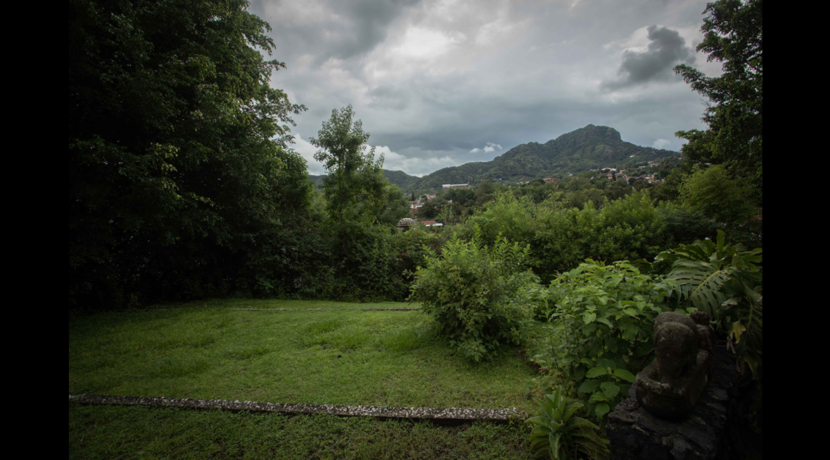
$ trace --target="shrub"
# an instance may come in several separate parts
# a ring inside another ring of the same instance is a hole
[[[560,387],[552,394],[547,394],[540,402],[543,414],[528,419],[525,423],[530,423],[535,425],[529,437],[533,454],[537,457],[549,454],[551,459],[577,459],[579,455],[590,458],[605,458],[610,453],[607,440],[600,437],[598,426],[585,419],[574,415],[583,408],[583,404],[576,400],[564,396]]]
[[[501,344],[522,344],[530,313],[526,299],[529,286],[539,279],[529,270],[524,269],[523,264],[528,255],[529,247],[521,248],[516,242],[512,245],[499,236],[493,246],[482,246],[479,230],[476,226],[473,241],[463,242],[457,236],[447,243],[440,257],[432,249],[426,248],[426,267],[418,267],[410,300],[421,301],[423,311],[434,318],[441,334],[448,336],[451,345],[459,350],[463,356],[475,362],[489,359]]]
[[[597,209],[592,203],[588,203],[580,210],[574,208],[563,210],[539,211],[535,235],[531,243],[533,248],[534,268],[543,279],[551,279],[557,271],[564,271],[576,267],[587,258],[606,261],[644,259],[651,259],[663,248],[667,247],[670,237],[654,202],[646,192],[635,192],[618,200],[603,203],[602,209]]]
[[[392,251],[391,277],[393,288],[392,298],[396,301],[403,301],[408,297],[416,269],[420,266],[425,266],[426,247],[436,253],[440,253],[443,242],[437,232],[428,230],[422,225],[412,226],[408,231],[402,232],[395,230],[396,234],[391,237]]]
[[[589,412],[601,419],[611,408],[624,398],[642,362],[652,349],[653,321],[658,313],[671,310],[663,301],[676,282],[668,282],[643,274],[626,260],[607,265],[589,259],[571,271],[563,274],[551,283],[548,293],[547,303],[552,309],[540,314],[547,314],[551,330],[551,356],[537,357],[537,361],[549,360],[554,369],[574,382],[578,393],[587,401]]]

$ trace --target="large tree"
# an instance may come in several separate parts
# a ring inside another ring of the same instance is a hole
[[[350,105],[342,109],[333,109],[330,121],[325,121],[316,138],[310,138],[309,142],[320,149],[315,153],[314,158],[322,163],[328,175],[324,180],[324,192],[326,196],[330,216],[337,224],[338,230],[342,231],[344,220],[372,224],[386,204],[385,195],[385,188],[388,184],[382,173],[383,154],[375,161],[373,146],[370,150],[366,144],[370,135],[362,130],[362,121],[354,119],[354,110]]]
[[[245,0],[177,0],[162,2],[135,2],[127,0],[69,0],[69,95],[68,99],[69,207],[69,303],[81,306],[117,306],[133,299],[184,298],[219,292],[238,280],[238,270],[260,237],[308,205],[309,191],[305,161],[290,149],[289,116],[306,108],[289,102],[284,92],[269,87],[271,72],[285,66],[282,62],[264,60],[260,51],[270,54],[275,43],[265,35],[269,25],[248,11]]]
[[[707,53],[709,61],[722,62],[723,74],[718,77],[708,77],[698,70],[686,65],[680,65],[674,68],[694,90],[706,96],[710,102],[702,118],[709,128],[704,131],[698,130],[680,131],[676,135],[689,141],[681,150],[688,160],[694,163],[722,164],[731,175],[749,178],[755,182],[755,196],[760,205],[762,170],[762,106],[763,90],[762,31],[762,0],[720,0],[708,4],[704,12],[706,16],[701,30],[706,36],[696,49]]]

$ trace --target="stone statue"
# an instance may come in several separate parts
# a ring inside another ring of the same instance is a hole
[[[654,323],[654,339],[656,359],[638,374],[635,381],[635,392],[638,402],[649,412],[659,417],[672,420],[680,419],[688,415],[697,402],[708,381],[708,372],[712,361],[713,351],[713,333],[707,313],[695,312],[692,317],[673,312],[665,312],[658,315]]]

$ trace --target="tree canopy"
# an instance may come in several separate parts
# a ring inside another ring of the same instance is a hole
[[[384,188],[388,183],[382,172],[383,154],[375,161],[373,146],[370,150],[366,144],[370,136],[362,130],[362,121],[354,119],[353,107],[350,105],[340,110],[334,109],[330,121],[324,121],[317,138],[310,138],[309,142],[320,149],[313,157],[322,163],[328,174],[324,181],[324,192],[327,199],[330,217],[337,223],[339,229],[343,227],[344,214],[348,221],[359,221],[369,224],[373,223],[386,205]]]
[[[710,54],[706,60],[722,62],[723,74],[719,77],[708,77],[698,70],[686,65],[680,65],[674,68],[694,90],[704,95],[711,101],[702,119],[709,127],[706,131],[694,130],[677,132],[677,136],[688,140],[682,151],[690,161],[698,163],[724,164],[731,173],[750,177],[756,181],[756,196],[760,203],[760,185],[762,174],[762,127],[763,71],[762,48],[762,0],[720,0],[708,4],[704,12],[706,16],[701,30],[706,36],[696,49]]]
[[[272,72],[284,66],[282,62],[264,60],[258,49],[270,54],[275,44],[265,33],[270,26],[248,11],[244,0],[202,0],[158,2],[71,0],[69,4],[69,303],[119,305],[138,298],[190,296],[223,291],[250,255],[243,251],[275,225],[308,207],[310,188],[304,160],[289,148],[291,116],[306,108],[290,102],[283,91],[269,87]]]

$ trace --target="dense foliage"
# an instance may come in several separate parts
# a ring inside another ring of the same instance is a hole
[[[687,307],[707,312],[718,332],[728,335],[741,363],[749,367],[753,375],[760,375],[762,327],[762,274],[758,265],[762,261],[761,248],[746,251],[740,243],[733,245],[725,242],[726,234],[719,230],[716,241],[704,240],[663,252],[655,259],[654,271],[669,271],[668,280],[676,282]]]
[[[634,378],[652,347],[652,331],[654,318],[661,312],[671,310],[665,300],[673,284],[642,273],[630,263],[623,261],[608,265],[590,260],[559,276],[541,296],[537,296],[538,314],[549,321],[550,334],[550,353],[536,358],[572,382],[577,393],[587,401],[589,413],[600,419],[625,397]]]
[[[275,43],[265,35],[270,26],[245,10],[247,3],[243,0],[150,2],[72,0],[69,4],[69,99],[68,103],[69,199],[69,306],[122,306],[138,299],[147,301],[224,294],[247,287],[240,275],[262,261],[261,241],[275,238],[274,229],[294,226],[308,204],[310,191],[304,160],[288,148],[290,116],[306,108],[289,102],[284,92],[270,87],[271,72],[285,66],[277,61],[265,61],[255,47],[270,53]]]
[[[510,344],[522,344],[526,337],[526,325],[530,318],[527,295],[528,287],[538,279],[530,270],[523,268],[530,248],[522,248],[518,243],[510,244],[504,238],[498,237],[493,245],[484,245],[477,234],[470,242],[465,242],[456,237],[447,242],[440,256],[427,248],[426,265],[417,269],[410,299],[421,302],[423,311],[433,317],[440,332],[450,339],[450,345],[458,349],[463,356],[475,362],[490,359],[500,346]]]
[[[643,259],[651,260],[662,250],[678,242],[687,242],[713,235],[716,225],[702,215],[685,211],[674,205],[656,203],[646,191],[634,191],[623,198],[610,202],[605,199],[599,203],[600,208],[589,202],[581,209],[570,207],[562,195],[553,195],[537,205],[527,196],[519,198],[507,193],[496,193],[495,199],[487,204],[484,211],[468,220],[466,230],[460,229],[455,231],[469,238],[472,225],[479,225],[485,241],[492,242],[499,233],[513,241],[531,245],[528,263],[546,283],[560,273],[576,267],[587,258],[609,262],[626,259],[631,260]]]
[[[421,225],[411,227],[408,231],[394,234],[392,238],[392,258],[391,283],[394,289],[393,300],[400,301],[406,300],[410,294],[410,287],[415,278],[418,267],[425,267],[427,255],[436,255],[441,253],[444,242],[442,237],[436,232],[432,231]]]
[[[675,70],[697,92],[707,97],[710,102],[702,118],[709,128],[704,131],[697,130],[681,131],[676,135],[689,141],[681,150],[688,160],[697,163],[723,164],[732,176],[744,178],[751,187],[755,206],[761,206],[762,157],[763,69],[762,36],[763,28],[762,0],[720,0],[708,4],[704,12],[706,16],[701,30],[704,34],[704,40],[695,48],[708,54],[708,60],[722,62],[723,74],[718,77],[708,77],[698,70],[686,65],[677,66]]]

